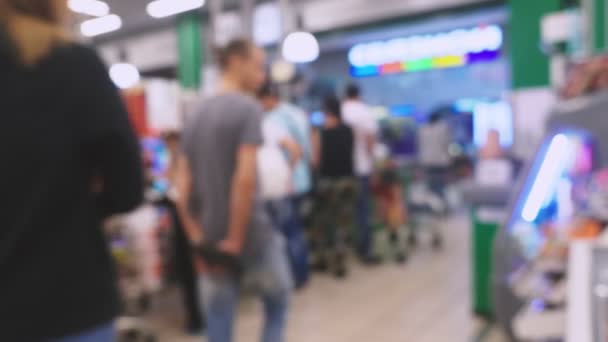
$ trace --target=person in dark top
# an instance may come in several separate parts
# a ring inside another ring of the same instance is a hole
[[[346,264],[346,243],[347,229],[351,226],[356,195],[356,186],[354,180],[354,136],[352,130],[342,122],[340,101],[335,96],[329,96],[324,101],[324,109],[325,119],[324,126],[313,141],[315,151],[314,155],[319,177],[315,210],[316,245],[318,254],[315,268],[323,270],[330,267],[336,276],[341,278],[347,275]]]
[[[114,341],[113,321],[119,310],[117,286],[113,264],[102,230],[102,220],[115,213],[127,212],[139,204],[143,195],[141,161],[138,142],[132,130],[120,96],[108,76],[107,70],[93,50],[69,42],[59,26],[67,12],[65,0],[0,0],[0,131],[0,154],[2,161],[0,172],[0,186],[4,200],[0,210],[0,341],[15,342],[62,341]]]
[[[173,227],[173,234],[174,262],[177,280],[181,289],[182,298],[185,311],[186,323],[186,332],[191,335],[197,335],[204,331],[205,326],[201,301],[198,291],[197,277],[192,253],[187,235],[176,205],[177,197],[177,187],[179,174],[177,171],[181,144],[179,132],[167,132],[164,136],[164,141],[169,153],[169,164],[167,172],[167,176],[171,185],[170,189],[160,203],[168,210]]]

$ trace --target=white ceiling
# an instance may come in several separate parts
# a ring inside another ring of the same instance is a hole
[[[151,0],[105,0],[110,6],[112,12],[121,16],[126,28],[131,28],[140,26],[145,25],[151,22],[151,18],[147,14],[145,10],[146,6]]]
[[[110,6],[112,13],[119,15],[123,20],[123,27],[120,31],[99,37],[95,40],[102,41],[112,40],[139,33],[164,28],[174,23],[175,17],[163,19],[154,19],[148,16],[146,12],[146,5],[153,0],[105,0]],[[233,9],[239,6],[240,0],[223,0],[223,9]],[[201,10],[202,14],[206,13],[207,4]],[[270,0],[255,0],[259,3]],[[307,1],[305,0],[290,0],[296,2]]]
[[[123,26],[121,30],[105,35],[96,38],[95,41],[104,41],[113,40],[127,36],[143,32],[150,31],[166,27],[172,24],[175,18],[158,19],[154,19],[149,16],[146,11],[146,6],[152,0],[105,0],[109,5],[112,13],[119,15],[122,18]]]
[[[381,0],[290,0],[292,5],[300,7],[306,27],[314,31],[324,31],[343,26],[348,26],[358,23],[377,20],[387,17],[409,13],[432,10],[432,8],[445,8],[463,6],[474,3],[495,2],[500,0]],[[121,30],[98,37],[93,41],[100,43],[121,39],[141,33],[169,28],[174,24],[176,18],[154,19],[148,16],[146,12],[146,5],[153,0],[104,0],[109,4],[112,12],[120,16],[124,22]],[[224,10],[237,9],[241,0],[222,0]],[[202,15],[206,14],[207,5],[200,10]],[[277,0],[254,0],[258,3]],[[333,10],[326,8],[329,6],[337,7]],[[329,16],[325,13],[334,13]]]

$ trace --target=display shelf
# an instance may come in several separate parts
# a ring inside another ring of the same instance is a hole
[[[602,212],[607,212],[608,202],[600,201],[600,216],[594,207],[593,194],[608,198],[606,177],[601,178],[608,165],[608,121],[605,115],[608,107],[608,91],[560,102],[547,123],[547,134],[532,160],[528,164],[519,181],[510,205],[510,219],[500,232],[496,243],[495,268],[498,272],[494,276],[496,296],[495,301],[503,304],[498,313],[499,321],[509,333],[523,340],[564,340],[568,342],[608,341],[608,262],[599,265],[589,252],[581,253],[581,246],[596,246],[593,242],[604,229]],[[579,252],[579,258],[571,257]]]
[[[555,340],[563,338],[566,332],[566,312],[564,309],[554,310],[545,310],[538,301],[534,301],[519,312],[514,319],[514,328],[516,336],[521,340],[530,341],[538,341]]]
[[[529,269],[525,271],[519,271],[516,275],[512,277],[511,283],[511,287],[516,295],[521,298],[527,300],[539,299],[552,306],[557,306],[565,304],[566,301],[567,279],[560,279],[556,281],[546,274],[547,273],[539,269]]]

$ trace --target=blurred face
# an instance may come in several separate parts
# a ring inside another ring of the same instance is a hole
[[[261,48],[253,47],[248,56],[240,57],[236,58],[235,63],[235,70],[240,80],[242,88],[247,91],[253,93],[257,92],[263,85],[266,79],[266,70],[265,66],[266,56],[265,52]]]
[[[53,13],[53,18],[54,16],[56,22],[62,24],[66,22],[66,21],[69,17],[69,12],[66,0],[51,0],[51,10]]]
[[[495,130],[492,130],[488,132],[487,140],[489,144],[493,145],[497,145],[500,144],[500,136],[499,132]]]

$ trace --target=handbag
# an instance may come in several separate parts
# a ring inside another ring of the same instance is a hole
[[[281,149],[277,146],[266,144],[259,149],[257,157],[257,165],[260,190],[262,198],[266,200],[270,200],[284,198],[289,195],[290,187],[290,169],[287,161]]]

